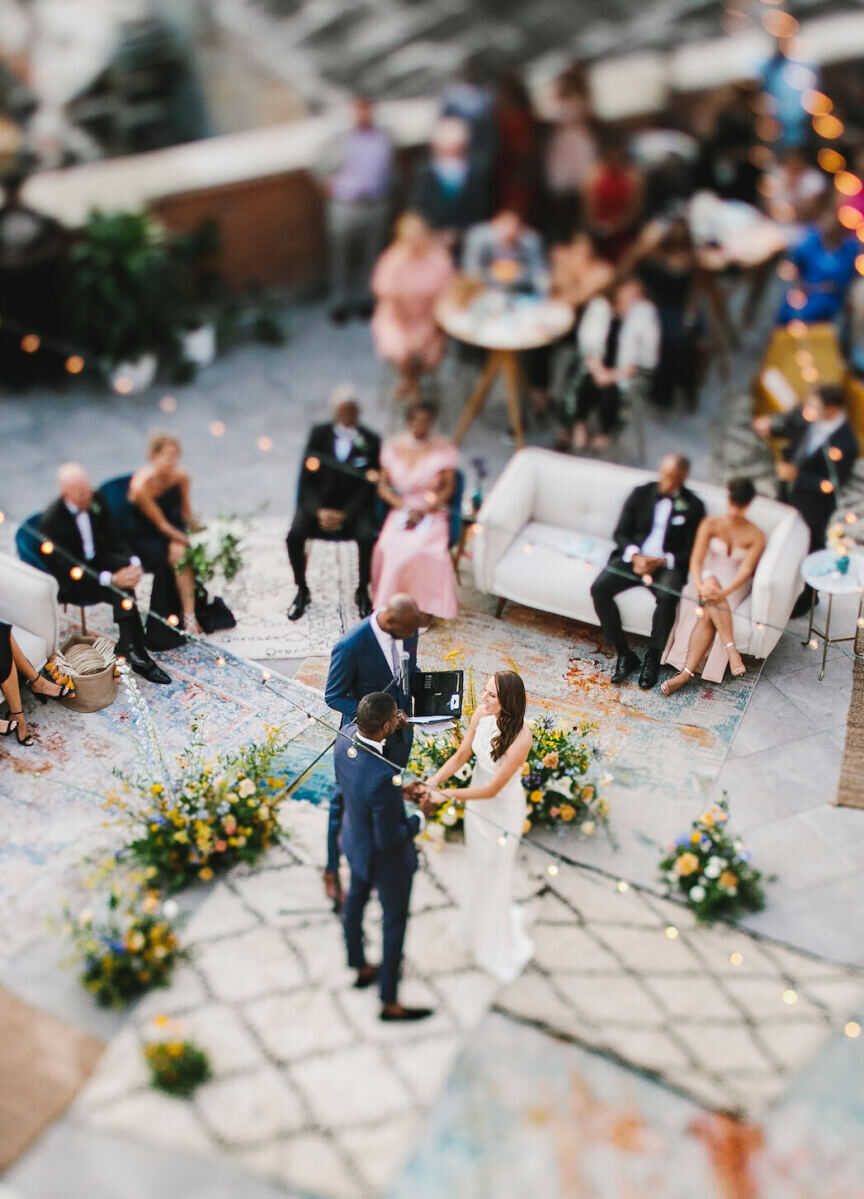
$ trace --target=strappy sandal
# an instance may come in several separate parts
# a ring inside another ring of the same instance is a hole
[[[43,705],[50,699],[61,700],[74,695],[74,686],[63,684],[58,684],[47,671],[43,669],[37,677],[44,679],[49,682],[60,687],[59,692],[55,695],[50,695],[46,693],[37,691],[33,688],[33,684],[38,680],[27,680],[32,694]]]
[[[695,677],[695,673],[684,666],[676,676],[663,682],[660,689],[664,697],[668,698],[687,684],[682,683],[674,689],[670,689],[670,685],[678,675],[683,674],[688,675],[691,679]]]
[[[10,719],[2,722],[6,727],[0,732],[0,736],[7,737],[11,735],[18,727],[18,722]]]
[[[747,669],[743,662],[739,669],[733,669],[730,662],[730,671],[733,677],[739,678],[744,677]],[[729,649],[736,649],[733,641],[725,644],[724,648],[728,651]],[[727,659],[728,657],[728,652],[727,653]]]
[[[30,747],[35,745],[35,739],[30,733],[23,740],[21,737],[20,728],[17,721],[15,721],[16,737],[18,744],[24,747]],[[23,716],[23,711],[13,712],[10,711],[9,716]]]

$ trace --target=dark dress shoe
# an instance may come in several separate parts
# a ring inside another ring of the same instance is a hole
[[[660,666],[660,651],[652,648],[647,651],[644,658],[639,678],[639,687],[646,690],[653,688],[656,684],[659,676]]]
[[[634,652],[628,650],[626,653],[618,655],[615,668],[611,680],[613,684],[619,684],[624,682],[628,676],[640,668],[640,660]]]
[[[290,621],[296,621],[302,617],[310,601],[311,596],[309,590],[302,586],[298,591],[291,607],[288,611],[287,616]]]
[[[378,981],[379,970],[377,966],[372,967],[367,967],[357,972],[357,976],[353,985],[355,989],[366,989]]]
[[[404,1007],[398,1005],[381,1008],[380,1020],[384,1022],[416,1022],[431,1017],[434,1013],[433,1009]]]
[[[366,300],[356,305],[354,309],[355,316],[359,319],[366,320],[371,319],[374,312],[375,304],[373,300]]]
[[[336,305],[330,311],[329,316],[332,323],[336,325],[344,325],[349,318],[350,314],[349,309],[343,305]]]
[[[128,649],[120,651],[126,658],[133,671],[154,684],[168,685],[172,681],[169,675],[156,664],[143,649]]]
[[[368,589],[364,587],[359,587],[355,593],[355,598],[360,618],[363,619],[371,615],[373,609]]]

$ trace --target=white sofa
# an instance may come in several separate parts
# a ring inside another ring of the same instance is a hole
[[[5,554],[0,554],[0,620],[13,625],[13,634],[27,657],[37,670],[41,669],[55,652],[59,636],[58,583],[52,576]]]
[[[488,495],[480,511],[472,549],[476,586],[485,593],[597,626],[590,588],[613,549],[613,533],[626,497],[635,486],[655,478],[655,473],[594,460],[577,458],[531,447],[515,454]],[[799,514],[787,505],[758,496],[748,514],[766,533],[768,543],[755,573],[752,591],[734,615],[735,643],[743,653],[764,659],[777,644],[802,586],[799,568],[808,550],[809,533]],[[617,597],[625,630],[648,636],[654,607],[653,598],[647,590],[636,586]],[[724,512],[727,500],[725,487],[690,482],[711,515]]]

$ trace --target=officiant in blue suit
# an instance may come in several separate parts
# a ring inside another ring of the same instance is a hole
[[[324,697],[329,707],[341,713],[343,727],[355,720],[358,704],[363,697],[374,692],[385,692],[394,698],[400,718],[386,739],[384,754],[395,766],[402,767],[407,764],[413,743],[413,727],[407,722],[410,709],[412,680],[417,670],[417,634],[422,622],[421,613],[410,596],[400,594],[391,598],[384,609],[378,609],[339,640],[332,650]],[[327,845],[327,862],[324,873],[325,890],[336,911],[340,910],[343,898],[339,876],[339,836],[343,813],[342,796],[338,784],[330,805]]]
[[[378,982],[382,1021],[417,1021],[433,1014],[430,1009],[405,1007],[398,1002],[397,995],[413,878],[418,860],[414,840],[425,824],[423,811],[433,812],[437,804],[420,784],[403,785],[402,777],[384,755],[386,741],[399,731],[401,714],[391,693],[376,691],[359,700],[355,723],[346,724],[335,746],[336,780],[345,806],[341,840],[351,871],[351,882],[344,906],[343,923],[349,966],[357,971],[356,986],[362,990]],[[380,967],[368,964],[364,949],[363,920],[365,909],[373,889],[377,892],[382,910],[383,947]],[[423,812],[407,815],[403,793],[420,802]]]

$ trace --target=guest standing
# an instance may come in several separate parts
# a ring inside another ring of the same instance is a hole
[[[468,150],[471,162],[484,191],[488,186],[488,179],[494,153],[496,135],[492,96],[484,80],[484,72],[477,56],[471,55],[464,61],[455,79],[444,88],[441,98],[441,117],[458,119],[468,130]]]
[[[614,533],[615,546],[607,566],[593,583],[591,590],[594,607],[601,624],[606,644],[616,651],[617,659],[611,682],[620,683],[641,666],[639,685],[644,689],[651,689],[657,682],[661,658],[675,619],[679,595],[684,583],[698,526],[705,513],[702,501],[685,486],[689,470],[689,460],[681,454],[669,454],[661,461],[657,481],[637,486],[625,502]],[[615,598],[621,592],[648,583],[656,604],[649,645],[642,663],[629,646]]]
[[[826,384],[813,390],[801,408],[785,415],[757,417],[753,423],[755,432],[764,439],[780,438],[786,441],[782,461],[777,463],[778,499],[796,508],[802,516],[810,532],[810,553],[824,548],[828,524],[837,506],[837,492],[849,479],[859,452],[858,442],[847,417],[843,388],[836,384]],[[810,606],[812,588],[805,586],[792,611],[793,617],[805,614]]]
[[[179,439],[170,434],[160,432],[151,436],[148,447],[148,464],[135,472],[130,483],[128,498],[134,509],[136,524],[133,541],[145,571],[155,573],[168,567],[173,568],[182,608],[185,631],[194,634],[202,633],[195,614],[195,577],[191,567],[177,568],[190,544],[188,532],[197,528],[191,510],[189,474],[180,465],[182,449]]]
[[[494,114],[496,133],[496,149],[493,167],[493,192],[496,210],[506,209],[516,213],[528,224],[536,222],[539,212],[540,150],[538,124],[528,90],[519,70],[513,69],[502,73],[497,82]]]
[[[414,405],[406,413],[407,432],[386,441],[382,449],[378,493],[392,507],[373,552],[372,573],[374,600],[376,607],[390,595],[400,591],[411,595],[421,612],[428,616],[452,619],[457,615],[455,577],[449,551],[450,508],[459,460],[458,448],[446,438],[432,433],[438,408],[425,401]]]
[[[585,371],[576,388],[572,446],[579,451],[587,446],[589,437],[588,420],[595,413],[601,430],[594,436],[592,444],[598,450],[605,448],[611,435],[620,427],[621,387],[639,371],[653,372],[657,364],[661,332],[656,307],[646,298],[643,284],[637,275],[628,275],[618,279],[613,288],[610,299],[599,295],[588,304],[577,333],[577,342]]]
[[[728,506],[724,516],[706,517],[699,526],[690,562],[689,581],[682,594],[674,627],[662,661],[675,667],[677,674],[661,685],[661,692],[667,697],[689,683],[699,670],[704,681],[721,683],[728,663],[734,677],[742,677],[746,671],[741,655],[734,643],[734,612],[751,592],[754,574],[765,547],[765,536],[762,530],[746,517],[747,510],[756,494],[752,480],[737,477],[728,483]]]
[[[58,470],[57,479],[60,497],[42,513],[40,529],[54,549],[43,557],[46,569],[58,579],[60,602],[85,605],[104,602],[111,604],[119,630],[116,653],[126,658],[134,671],[153,683],[169,684],[172,680],[148,655],[140,615],[134,603],[134,590],[142,576],[141,560],[130,549],[115,530],[104,495],[94,490],[84,467],[68,462]],[[73,578],[69,571],[76,566],[86,567],[82,578]]]
[[[386,692],[394,696],[401,718],[387,736],[385,752],[389,760],[401,767],[407,765],[413,742],[413,728],[407,719],[411,709],[412,682],[417,670],[417,634],[422,620],[415,602],[408,595],[393,595],[383,606],[342,637],[333,648],[325,688],[325,700],[328,706],[341,714],[343,727],[355,721],[359,700],[373,692]],[[325,891],[338,910],[343,902],[339,874],[339,837],[343,811],[342,799],[338,786],[330,802],[327,841],[327,862],[324,873]]]
[[[470,133],[467,124],[456,117],[446,117],[438,122],[433,131],[429,159],[418,167],[411,191],[411,207],[420,213],[454,255],[458,257],[466,230],[489,215],[489,204],[487,171],[479,166],[469,155]]]
[[[63,699],[73,694],[73,688],[65,684],[58,684],[45,672],[38,672],[23,652],[14,637],[10,623],[0,622],[0,688],[7,702],[9,719],[1,722],[4,726],[0,731],[0,736],[9,736],[14,732],[20,746],[29,747],[35,744],[23,714],[19,682],[19,674],[30,684],[31,692],[44,704],[48,698]]]
[[[392,363],[399,373],[396,399],[419,399],[421,374],[437,370],[447,343],[436,322],[435,308],[454,275],[452,259],[446,249],[434,238],[426,221],[418,213],[406,212],[397,222],[395,240],[378,261],[372,279],[372,290],[378,300],[372,322],[372,335],[378,357]]]
[[[306,540],[356,541],[358,549],[359,580],[355,598],[361,618],[369,615],[371,608],[369,593],[372,551],[377,535],[374,511],[375,491],[380,454],[380,437],[370,429],[360,424],[360,407],[353,385],[345,383],[334,389],[329,400],[333,420],[312,427],[305,447],[298,486],[297,509],[285,541],[297,591],[287,618],[294,621],[302,617],[311,599],[306,573]]]
[[[787,257],[795,269],[797,277],[791,284],[778,314],[778,324],[785,324],[793,320],[799,320],[809,323],[835,320],[839,316],[855,273],[855,263],[862,246],[855,236],[839,222],[836,206],[832,203],[827,206],[820,222],[808,232]]]
[[[413,878],[418,860],[414,840],[425,824],[423,812],[407,816],[403,795],[417,793],[415,788],[405,788],[385,753],[387,736],[397,727],[401,716],[391,695],[378,692],[365,696],[358,705],[355,724],[348,725],[337,740],[335,755],[336,778],[345,803],[342,843],[352,874],[344,908],[343,923],[349,966],[357,971],[356,988],[364,989],[377,981],[381,1003],[380,1020],[387,1022],[419,1021],[434,1014],[427,1008],[407,1008],[398,1002],[398,988]],[[363,915],[373,889],[377,891],[383,914],[383,941],[381,967],[369,965],[364,950]],[[425,798],[420,805],[431,812],[435,805]]]
[[[325,186],[329,197],[327,218],[330,250],[331,318],[336,323],[342,323],[352,314],[367,317],[371,315],[373,304],[369,283],[374,264],[384,244],[388,224],[393,165],[393,148],[389,133],[375,124],[373,104],[366,98],[357,96],[354,101],[354,125],[341,141],[339,167]]]
[[[584,215],[584,192],[597,164],[597,145],[590,123],[590,103],[582,74],[571,69],[560,76],[556,85],[556,118],[549,135],[544,152],[544,179],[548,210],[544,231],[550,243],[570,242]]]
[[[643,182],[641,174],[633,164],[625,147],[621,142],[612,139],[601,148],[597,164],[587,181],[585,193],[586,228],[595,236],[601,254],[616,265],[634,239],[642,204]]]

